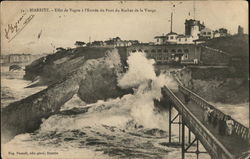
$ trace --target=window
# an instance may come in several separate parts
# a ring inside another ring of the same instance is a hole
[[[172,49],[171,52],[174,53],[177,51],[174,49]]]
[[[185,59],[188,59],[188,54],[185,54]]]
[[[173,36],[170,36],[170,39],[173,39]]]
[[[208,35],[211,35],[211,32],[208,32]]]
[[[139,48],[138,52],[142,52],[141,48],[140,50]]]
[[[190,51],[188,49],[184,49],[184,52],[187,53]]]
[[[157,52],[153,49],[153,50],[150,51],[153,53]]]
[[[181,41],[181,38],[179,38],[179,41]]]
[[[159,42],[159,39],[157,39],[157,42]]]
[[[169,51],[165,49],[164,50],[163,52],[166,53]]]
[[[185,41],[187,41],[187,38],[185,38]]]
[[[171,59],[174,59],[174,54],[171,54]]]
[[[136,52],[136,50],[132,50],[132,52]]]
[[[169,40],[169,37],[167,35],[166,39]]]
[[[148,53],[148,50],[144,50],[145,53]]]
[[[158,49],[159,54],[161,52],[163,51],[160,49]]]
[[[183,51],[180,49],[178,49],[178,53],[181,53]]]

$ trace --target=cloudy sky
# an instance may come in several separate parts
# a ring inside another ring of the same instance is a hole
[[[34,54],[47,53],[51,53],[55,47],[74,47],[74,41],[81,41],[88,42],[90,36],[92,40],[105,40],[117,36],[127,40],[138,40],[144,42],[154,41],[154,36],[168,33],[170,30],[170,16],[172,11],[174,12],[173,23],[173,31],[183,35],[184,31],[184,25],[185,19],[192,19],[194,14],[193,8],[194,4],[192,1],[173,1],[175,2],[160,1],[156,2],[152,1],[136,2],[132,1],[122,2],[86,2],[82,1],[74,2],[17,2],[14,1],[1,3],[1,54],[18,53],[30,53]],[[237,32],[238,25],[244,26],[244,31],[248,33],[248,4],[244,1],[196,1],[195,4],[196,11],[195,18],[205,23],[208,28],[217,29],[222,27],[227,28],[232,35]],[[7,39],[5,30],[8,30],[8,24],[14,25],[22,16],[21,9],[26,12],[25,16],[20,21],[18,27],[22,31],[14,32],[8,31],[8,35],[13,39]],[[29,12],[29,8],[50,8],[50,12]],[[112,12],[112,9],[125,10],[130,9],[134,12]],[[26,26],[22,28],[23,21],[32,16],[30,21]],[[86,8],[94,10],[98,8],[99,12],[84,12]],[[59,9],[63,9],[63,12],[55,12],[55,8]],[[74,12],[69,10],[79,10],[82,12]],[[64,12],[65,8],[69,12]],[[100,12],[102,8],[105,12]],[[136,8],[139,12],[135,12]],[[151,11],[145,11],[146,9]]]

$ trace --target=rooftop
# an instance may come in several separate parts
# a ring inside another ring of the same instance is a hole
[[[171,32],[167,34],[165,35],[178,35],[178,34],[174,32]]]

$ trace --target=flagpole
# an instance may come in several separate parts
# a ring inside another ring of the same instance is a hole
[[[171,12],[171,22],[170,31],[172,34],[172,22],[173,12]]]

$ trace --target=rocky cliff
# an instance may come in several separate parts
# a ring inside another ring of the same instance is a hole
[[[236,104],[240,103],[249,102],[249,80],[243,77],[234,77],[230,72],[230,68],[185,68],[178,72],[177,75],[178,77],[185,86],[189,88],[193,91],[198,94],[205,99],[211,102],[216,102],[232,104]]]
[[[34,81],[39,79],[40,84],[43,85],[49,85],[55,83],[60,80],[61,80],[69,73],[73,71],[84,64],[87,60],[102,58],[102,57],[106,56],[107,52],[113,49],[105,48],[97,48],[81,47],[79,48],[70,49],[64,50],[60,50],[57,52],[41,58],[26,66],[25,71],[24,79],[26,80],[30,80]],[[120,57],[121,63],[123,66],[126,62],[126,50],[123,49],[125,48],[120,48],[116,49],[116,53],[118,53]]]
[[[229,61],[230,65],[234,67],[235,70],[233,74],[234,74],[234,76],[249,78],[249,35],[245,34],[241,35],[231,35],[233,36],[220,37],[207,40],[205,43],[200,44],[200,45],[206,46],[210,48],[217,49],[225,52],[229,55],[230,59]],[[215,60],[212,58],[211,58],[211,59]]]
[[[2,109],[2,131],[3,139],[9,139],[20,133],[31,132],[37,129],[42,121],[42,118],[46,118],[53,114],[58,113],[62,105],[70,99],[77,93],[80,98],[87,103],[90,103],[109,98],[117,97],[127,93],[128,91],[119,89],[117,86],[117,80],[123,69],[118,51],[117,49],[99,49],[99,55],[94,56],[93,52],[88,52],[86,56],[71,55],[60,55],[60,57],[56,57],[58,55],[44,59],[39,59],[26,68],[26,79],[36,78],[36,76],[40,76],[44,81],[50,84],[47,89],[44,90],[17,102],[12,103],[8,106]],[[34,72],[40,67],[41,71]]]

